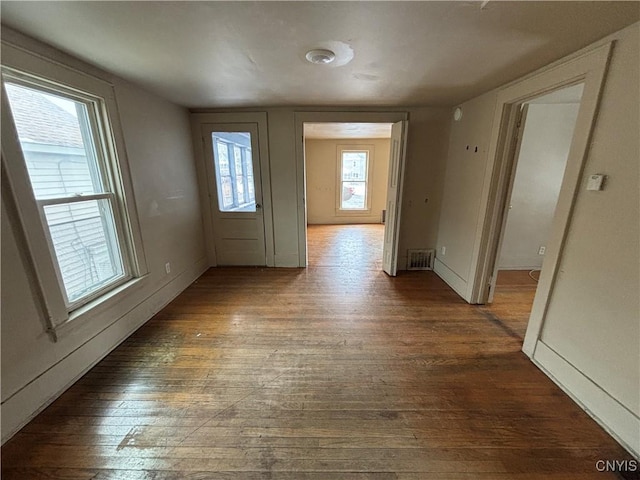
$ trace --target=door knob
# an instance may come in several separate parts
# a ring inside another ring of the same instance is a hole
[[[256,203],[256,209],[261,209],[262,207],[260,203]]]

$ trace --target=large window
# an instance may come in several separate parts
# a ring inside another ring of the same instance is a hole
[[[17,146],[12,151],[8,146],[8,170],[12,173],[17,205],[35,203],[34,215],[22,219],[29,240],[43,234],[48,253],[32,247],[36,271],[46,269],[45,264],[52,264],[66,314],[57,316],[63,319],[75,310],[134,277],[133,245],[122,193],[122,184],[113,136],[103,98],[63,85],[7,68],[2,69],[2,81],[9,114],[15,136],[6,136],[3,124],[3,141],[10,138],[12,144],[17,138]],[[41,285],[44,292],[51,297],[51,285]],[[43,262],[46,253],[52,261]],[[32,229],[35,220],[41,227]]]
[[[249,212],[255,212],[256,208],[252,153],[251,144],[251,136],[249,132],[212,132],[212,138],[219,208],[221,212],[232,212],[236,211]]]
[[[368,206],[368,192],[369,154],[369,150],[340,150],[339,172],[340,178],[340,210],[367,210]]]

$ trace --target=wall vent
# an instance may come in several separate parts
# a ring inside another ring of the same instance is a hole
[[[408,253],[407,270],[433,270],[433,266],[435,255],[435,250],[431,249],[408,249]]]

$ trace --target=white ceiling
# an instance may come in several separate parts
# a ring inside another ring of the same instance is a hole
[[[42,2],[2,0],[2,23],[137,83],[177,103],[190,107],[317,105],[361,106],[453,105],[528,73],[638,20],[639,2],[561,1],[490,1],[482,10],[480,1],[356,2],[207,2],[102,1]],[[338,61],[324,67],[304,62],[305,51],[319,47],[337,48]],[[341,66],[351,54],[354,59]]]
[[[388,123],[304,123],[304,137],[310,139],[358,139],[387,138],[391,137],[392,124]]]

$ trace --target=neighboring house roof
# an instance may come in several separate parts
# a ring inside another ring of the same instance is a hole
[[[10,84],[6,84],[7,91],[12,113],[21,142],[26,142],[58,146],[82,148],[83,144],[78,119],[68,112],[48,99],[46,95],[34,90],[20,86]]]

